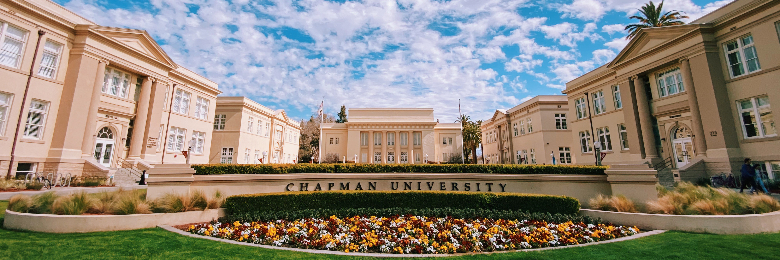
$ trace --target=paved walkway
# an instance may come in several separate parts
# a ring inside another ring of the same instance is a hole
[[[51,191],[53,191],[58,195],[66,195],[82,191],[84,191],[87,193],[96,193],[110,191],[114,191],[120,189],[124,189],[128,190],[135,189],[146,189],[147,185],[132,185],[134,186],[111,187],[57,187],[50,189],[45,189],[38,191],[30,191],[8,192],[0,192],[0,200],[8,200],[15,195],[20,194],[31,196]]]

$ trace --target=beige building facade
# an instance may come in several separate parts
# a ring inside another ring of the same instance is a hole
[[[568,127],[567,117],[569,113],[567,97],[563,95],[540,95],[507,110],[497,110],[491,119],[483,121],[481,126],[482,136],[483,155],[487,164],[553,164],[553,156],[556,164],[571,164],[577,161],[573,158],[571,132]]]
[[[569,98],[572,135],[578,144],[576,154],[578,164],[591,164],[595,163],[594,142],[599,141],[601,150],[605,152],[604,164],[617,164],[629,162],[647,162],[659,171],[659,179],[693,181],[720,173],[737,173],[744,158],[748,157],[761,164],[773,176],[780,177],[780,138],[777,134],[774,117],[780,102],[780,1],[756,0],[738,0],[686,25],[644,29],[608,64],[598,68],[568,83],[565,92]]]
[[[0,80],[0,168],[4,175],[9,168],[19,176],[32,171],[67,173],[78,175],[85,173],[104,175],[126,163],[148,165],[163,162],[182,163],[186,160],[181,153],[192,139],[194,144],[191,163],[208,163],[213,114],[216,96],[220,93],[217,84],[175,63],[145,31],[100,26],[48,0],[10,0],[0,2]],[[9,165],[15,138],[15,163]],[[21,121],[17,137],[15,135],[20,114]],[[29,79],[29,92],[24,92]]]
[[[329,161],[383,164],[407,164],[440,163],[448,162],[462,157],[462,129],[460,123],[439,123],[434,117],[434,110],[429,108],[353,108],[348,110],[348,123],[328,123],[322,124],[322,158],[323,162]]]
[[[216,109],[214,119],[210,163],[233,164],[297,163],[298,159],[299,143],[301,128],[300,122],[290,119],[283,110],[273,110],[245,97],[221,97],[216,98]]]

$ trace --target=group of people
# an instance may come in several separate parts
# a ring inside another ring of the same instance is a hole
[[[744,163],[740,171],[741,173],[741,182],[740,193],[743,193],[747,185],[751,185],[749,192],[754,193],[758,191],[763,191],[766,195],[770,194],[763,182],[762,177],[760,165],[759,164],[751,165],[752,160],[749,158],[745,158]]]

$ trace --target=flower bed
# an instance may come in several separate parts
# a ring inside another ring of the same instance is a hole
[[[493,164],[489,165],[467,164],[448,164],[442,165],[420,164],[304,164],[263,164],[259,165],[243,164],[209,164],[192,166],[196,171],[195,175],[247,174],[280,174],[303,173],[478,173],[501,174],[567,174],[590,175],[604,175],[606,167],[600,166],[545,165],[529,165]]]
[[[333,216],[326,218],[311,218],[292,220],[279,220],[267,222],[242,222],[190,225],[185,231],[195,234],[257,244],[312,249],[353,252],[412,254],[440,254],[501,251],[521,249],[552,247],[588,243],[633,235],[639,233],[639,228],[599,224],[574,223],[570,221],[562,223],[550,223],[538,220],[469,219],[426,217],[407,215],[388,217],[354,217],[340,218]]]

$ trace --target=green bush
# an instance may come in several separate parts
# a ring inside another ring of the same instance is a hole
[[[591,175],[604,175],[606,167],[600,166],[541,165],[493,164],[486,165],[476,164],[310,164],[304,163],[302,164],[217,164],[195,165],[191,166],[196,170],[196,175],[246,174],[278,174],[301,173],[479,173],[502,174],[568,174]]]
[[[233,214],[220,218],[219,221],[223,223],[260,221],[291,220],[310,218],[326,218],[330,216],[336,216],[340,218],[358,216],[373,216],[388,217],[402,215],[409,215],[435,217],[448,217],[468,219],[480,219],[484,218],[497,219],[542,220],[562,223],[567,221],[571,221],[577,223],[582,222],[588,224],[596,224],[601,223],[601,219],[594,219],[588,216],[541,213],[532,213],[520,211],[508,210],[474,209],[442,208],[437,208],[415,209],[393,207],[395,208],[354,208],[332,209],[313,209],[282,211],[269,211],[249,213]]]
[[[33,202],[31,198],[29,196],[18,194],[10,198],[8,205],[8,210],[10,210],[16,212],[25,213],[29,212],[29,211],[32,206]]]
[[[277,212],[320,209],[346,209],[361,208],[384,209],[388,208],[427,209],[441,208],[464,209],[509,210],[556,214],[576,214],[580,208],[580,202],[574,198],[562,196],[510,193],[445,192],[419,191],[411,191],[405,192],[395,191],[329,191],[327,192],[294,192],[241,195],[229,197],[224,205],[229,215],[247,215],[260,214],[266,212]]]
[[[70,195],[57,198],[54,202],[51,209],[53,213],[60,215],[81,215],[85,213],[90,209],[94,207],[95,200],[88,195],[87,193],[82,191],[82,192],[75,193]]]

